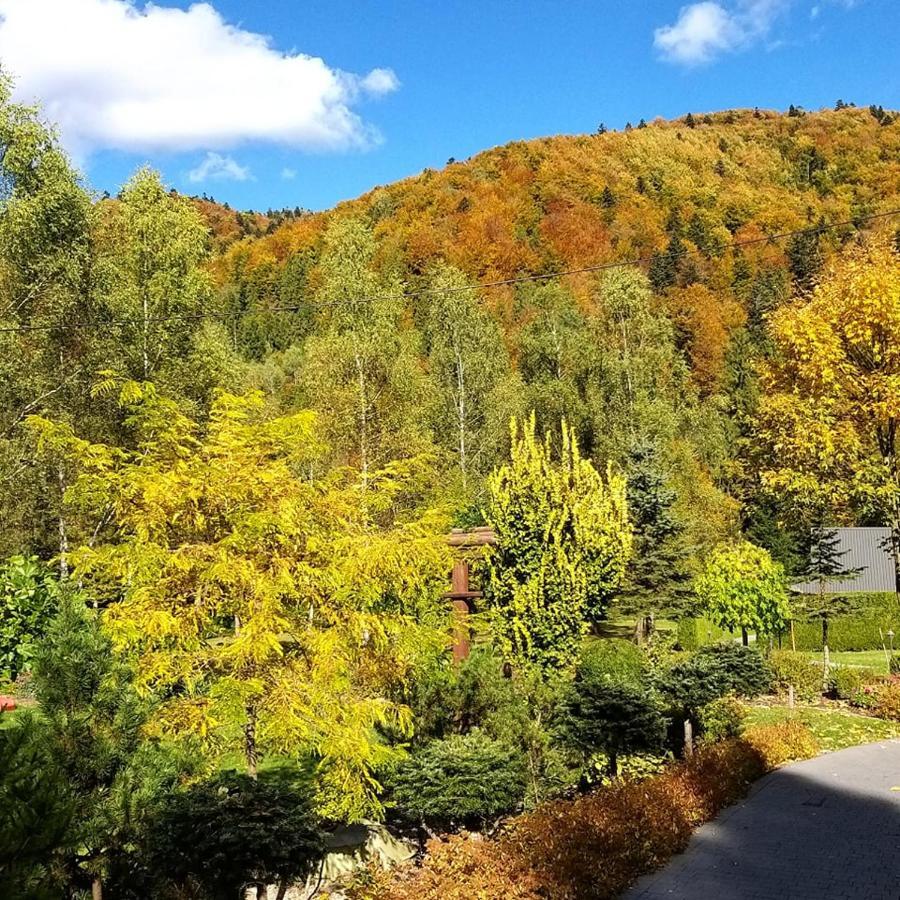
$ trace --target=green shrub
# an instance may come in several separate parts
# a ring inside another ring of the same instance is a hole
[[[520,807],[525,793],[525,777],[522,757],[516,750],[488,736],[478,729],[468,733],[430,742],[411,755],[397,770],[390,785],[392,798],[401,814],[411,821],[425,821],[445,829],[451,829],[459,825],[483,825],[488,819],[509,813]]]
[[[640,648],[630,641],[616,638],[586,640],[583,647],[579,663],[579,670],[605,676],[611,681],[619,683],[641,684],[644,680],[647,668],[647,658]]]
[[[834,617],[829,620],[828,635],[829,648],[833,651],[848,651],[882,649],[883,637],[889,629],[900,633],[900,604],[896,595],[892,594],[864,594],[856,596],[857,609],[852,613]],[[797,650],[822,650],[822,630],[820,621],[794,622],[794,639]]]
[[[140,896],[188,896],[202,898],[239,897],[248,883],[270,883],[306,878],[324,852],[323,838],[314,819],[308,782],[285,777],[287,773],[262,773],[258,781],[240,773],[228,772],[167,796],[146,829],[139,853],[149,885]]]
[[[0,674],[14,681],[20,673],[28,671],[40,640],[47,629],[58,607],[59,592],[56,580],[50,569],[35,557],[13,556],[0,565]]]
[[[840,699],[852,701],[859,695],[864,685],[873,681],[872,675],[865,670],[846,666],[834,666],[829,673],[829,680],[834,694]]]
[[[610,776],[618,775],[618,759],[621,755],[659,752],[662,748],[665,735],[665,724],[655,699],[644,689],[631,685],[613,683],[602,674],[579,671],[563,710],[562,731],[566,741],[587,760],[597,751],[604,753],[608,759]]]
[[[661,678],[661,687],[671,705],[685,713],[693,713],[712,701],[731,693],[747,697],[754,697],[770,689],[772,682],[772,672],[759,652],[754,649],[736,644],[720,644],[705,647],[671,667]]]
[[[729,695],[712,701],[701,708],[698,717],[701,732],[707,741],[719,741],[739,736],[746,713],[742,704],[733,696]]]
[[[708,644],[715,643],[731,639],[735,636],[733,633],[719,627],[704,617],[687,617],[679,620],[677,627],[677,638],[679,646],[683,649],[689,651],[694,651]]]
[[[796,698],[803,700],[813,700],[821,695],[823,686],[823,669],[821,664],[817,664],[801,653],[796,653],[792,651],[773,651],[769,658],[769,663],[775,675],[775,687],[782,693],[786,693],[789,686],[793,686]]]
[[[728,685],[728,691],[746,697],[755,697],[772,690],[773,673],[758,650],[731,642],[709,645],[700,649],[697,653],[697,657],[710,659],[724,672]]]

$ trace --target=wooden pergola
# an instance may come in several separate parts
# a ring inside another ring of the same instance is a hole
[[[470,567],[472,552],[484,547],[496,545],[496,535],[490,527],[479,527],[469,531],[453,529],[447,539],[451,547],[455,548],[456,554],[451,574],[451,589],[443,595],[451,601],[455,616],[453,654],[453,660],[457,662],[469,656],[471,639],[468,617],[475,608],[477,600],[483,597],[483,591],[470,589]]]

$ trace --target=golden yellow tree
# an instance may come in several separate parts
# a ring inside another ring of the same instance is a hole
[[[762,396],[756,425],[761,479],[768,490],[791,499],[799,511],[847,518],[864,513],[884,519],[900,537],[900,448],[897,441],[900,422],[900,256],[884,238],[851,251],[831,264],[810,296],[777,312],[769,323],[775,351],[762,367]]]
[[[120,393],[136,443],[133,451],[83,442],[66,426],[35,419],[31,423],[46,451],[66,452],[81,470],[66,499],[82,518],[108,523],[102,541],[88,541],[72,553],[73,576],[105,611],[102,620],[117,649],[135,657],[140,688],[163,697],[160,730],[199,735],[221,753],[240,747],[252,775],[260,752],[296,755],[318,763],[321,813],[345,821],[379,814],[377,771],[399,752],[380,736],[385,732],[409,733],[410,711],[393,699],[423,654],[444,648],[447,626],[440,594],[449,564],[441,514],[424,509],[398,517],[396,507],[408,508],[424,466],[417,459],[369,473],[365,492],[357,471],[345,470],[314,478],[324,450],[316,436],[316,415],[306,411],[278,418],[267,417],[261,395],[218,395],[203,429],[146,384],[125,383]]]

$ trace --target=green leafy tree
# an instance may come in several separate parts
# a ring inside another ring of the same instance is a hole
[[[47,567],[34,557],[14,556],[0,566],[0,673],[13,680],[22,672],[28,671],[38,643],[56,612],[58,601],[58,591],[57,582]]]
[[[0,419],[0,499],[4,513],[0,520],[0,555],[5,556],[29,548],[47,555],[59,554],[61,573],[66,571],[67,524],[60,514],[60,496],[67,482],[65,467],[34,459],[22,426],[28,415],[38,413],[81,420],[86,427],[92,420],[88,387],[94,371],[101,367],[96,353],[97,335],[66,326],[93,317],[90,293],[91,264],[91,203],[54,135],[41,121],[37,110],[11,102],[12,84],[4,75],[0,79],[0,251]]]
[[[374,266],[376,244],[371,228],[360,219],[335,220],[326,231],[319,267],[321,283],[315,299],[321,310],[319,332],[306,342],[303,379],[310,406],[320,413],[326,433],[339,462],[350,463],[359,470],[363,485],[367,484],[372,472],[394,458],[409,457],[429,446],[428,417],[421,414],[434,402],[431,386],[419,363],[420,335],[404,323],[404,309],[397,281],[377,275]]]
[[[702,573],[695,579],[694,588],[698,601],[715,624],[729,630],[741,629],[744,645],[748,643],[748,631],[754,631],[759,635],[774,634],[786,628],[790,616],[783,568],[772,560],[768,552],[747,542],[734,545],[722,545],[711,554]]]
[[[369,473],[365,487],[354,469],[313,478],[325,454],[312,411],[274,418],[267,412],[261,395],[218,395],[203,428],[150,386],[126,382],[119,393],[135,438],[135,450],[86,443],[67,429],[44,420],[31,423],[41,443],[67,455],[80,472],[66,499],[84,517],[107,523],[98,541],[84,543],[73,555],[74,571],[89,598],[105,610],[103,622],[116,647],[135,657],[138,687],[164,698],[152,722],[156,733],[198,736],[212,753],[243,752],[250,775],[256,772],[260,753],[273,752],[317,759],[320,811],[335,820],[355,820],[382,814],[376,772],[403,753],[385,740],[387,730],[409,735],[410,710],[394,699],[422,659],[445,649],[448,611],[440,596],[449,564],[445,515],[422,504],[407,512],[428,461],[420,458]]]
[[[530,316],[530,320],[523,328],[519,337],[520,360],[519,365],[525,388],[527,407],[534,410],[538,429],[543,432],[559,432],[565,419],[582,440],[589,438],[588,421],[588,393],[597,353],[588,325],[588,320],[569,291],[559,284],[552,283],[537,286],[531,285],[520,289],[517,302]]]
[[[105,366],[126,377],[156,381],[168,391],[190,394],[191,380],[185,365],[197,327],[196,314],[207,309],[211,287],[203,265],[207,252],[207,227],[192,203],[167,191],[157,173],[145,168],[138,171],[124,187],[117,201],[100,205],[96,235],[98,249],[96,267],[98,296],[116,324],[112,329],[109,355],[121,361]]]
[[[601,619],[613,594],[620,586],[633,543],[625,495],[625,479],[610,469],[604,478],[579,452],[573,430],[564,424],[558,462],[554,460],[549,434],[543,442],[538,441],[534,416],[520,427],[514,420],[511,426],[511,461],[495,471],[489,480],[489,498],[486,516],[498,539],[489,556],[488,599],[495,633],[506,658],[548,669],[570,666],[588,622]]]
[[[435,431],[439,441],[451,447],[462,479],[463,491],[467,494],[472,476],[479,477],[494,464],[507,417],[497,416],[497,407],[509,404],[503,402],[503,381],[509,377],[509,364],[498,326],[480,306],[478,297],[471,284],[459,270],[443,265],[436,270],[429,283],[428,310],[426,329],[428,359],[431,375],[438,388],[439,402]]]

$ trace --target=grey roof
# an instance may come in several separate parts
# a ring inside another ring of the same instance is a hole
[[[832,529],[837,538],[837,551],[842,554],[840,564],[843,569],[859,573],[851,577],[826,581],[825,588],[827,593],[895,592],[897,588],[895,564],[891,549],[891,529],[886,527],[850,527]],[[810,594],[819,592],[819,581],[805,581],[791,585],[792,590],[798,593]]]

